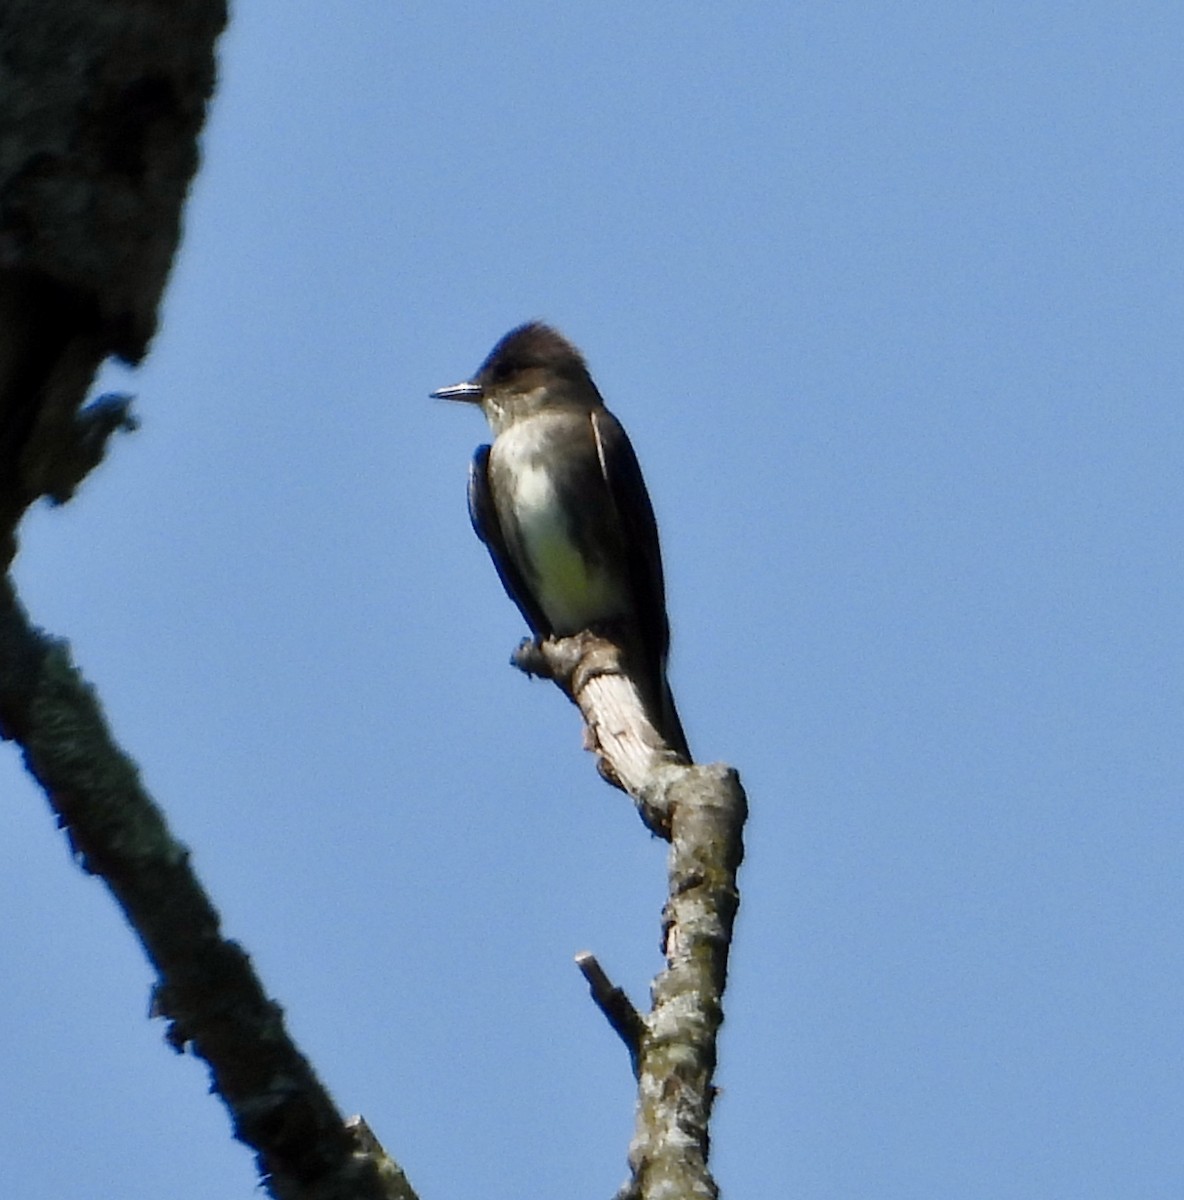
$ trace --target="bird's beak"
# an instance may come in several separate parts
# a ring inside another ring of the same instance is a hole
[[[462,382],[431,392],[431,398],[436,398],[474,403],[480,403],[484,393],[481,385],[474,382]]]

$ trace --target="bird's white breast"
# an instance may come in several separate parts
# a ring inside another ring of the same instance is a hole
[[[520,421],[497,437],[492,453],[508,479],[515,481],[505,509],[500,515],[503,525],[514,525],[526,560],[525,566],[538,602],[557,634],[572,634],[621,611],[624,601],[618,581],[597,564],[588,562],[573,537],[544,455],[545,422],[538,420]]]

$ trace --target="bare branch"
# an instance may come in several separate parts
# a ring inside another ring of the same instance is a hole
[[[666,744],[648,718],[638,688],[629,675],[624,652],[616,643],[596,633],[584,632],[568,638],[524,641],[511,657],[514,665],[529,674],[551,679],[579,707],[584,718],[588,748],[596,754],[599,773],[610,783],[633,797],[644,824],[655,834],[669,841],[671,813],[668,789],[688,768]]]
[[[709,1124],[715,1093],[713,1080],[729,949],[739,900],[737,874],[743,855],[742,833],[748,806],[736,772],[722,765],[690,766],[680,763],[649,722],[620,648],[600,635],[585,633],[570,638],[522,643],[512,660],[520,669],[552,679],[581,710],[601,775],[631,795],[647,828],[671,842],[668,869],[669,895],[663,915],[663,946],[667,964],[652,985],[653,1009],[642,1021],[634,1065],[639,1084],[637,1123],[629,1155],[632,1177],[621,1194],[622,1200],[688,1200],[719,1195],[708,1167]],[[595,999],[614,1027],[618,1029],[613,985],[601,974],[589,979]],[[634,1027],[626,1016],[623,1037],[631,1046]]]
[[[720,765],[690,767],[670,790],[673,818],[668,870],[669,898],[663,915],[666,968],[653,982],[653,1004],[642,1045],[637,1123],[629,1158],[638,1195],[646,1200],[687,1200],[691,1197],[714,1197],[719,1193],[708,1169],[709,1123],[716,1092],[713,1081],[730,942],[739,901],[736,876],[743,856],[742,831],[747,812],[746,798],[735,771]]]

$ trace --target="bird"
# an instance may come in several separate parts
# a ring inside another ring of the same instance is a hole
[[[505,591],[515,603],[536,639],[571,636],[587,629],[616,633],[648,718],[671,751],[689,764],[692,758],[666,675],[670,636],[657,523],[638,460],[623,426],[605,405],[581,352],[553,327],[534,320],[510,330],[495,345],[471,379],[431,392],[432,397],[479,405],[493,430],[494,442],[477,448],[469,470],[468,503],[473,530],[486,546]]]

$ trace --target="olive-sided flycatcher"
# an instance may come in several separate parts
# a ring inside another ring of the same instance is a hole
[[[605,406],[580,352],[555,330],[537,322],[514,328],[496,344],[472,380],[437,390],[432,396],[479,404],[493,429],[494,442],[478,448],[470,468],[469,507],[474,530],[487,547],[503,585],[537,638],[569,636],[602,625],[617,631],[649,719],[672,750],[690,762],[690,755],[666,676],[669,635],[657,526],[638,461],[623,427]]]

